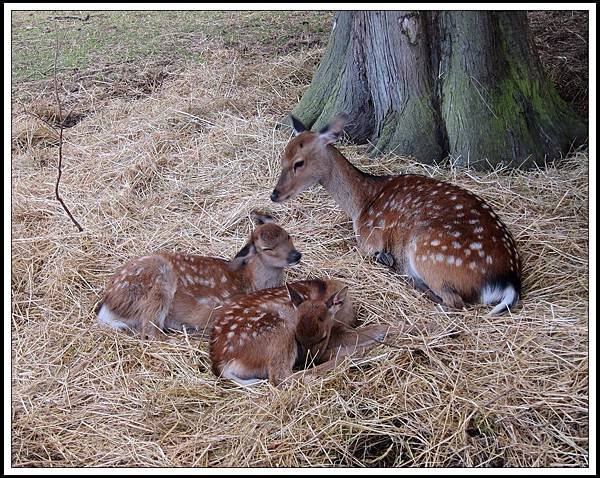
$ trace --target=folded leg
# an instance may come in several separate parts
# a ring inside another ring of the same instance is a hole
[[[318,375],[333,369],[347,357],[352,355],[359,356],[386,337],[389,331],[389,326],[377,325],[372,325],[358,328],[342,327],[337,327],[332,333],[326,354],[323,362],[312,368],[298,373],[306,373],[312,375]]]

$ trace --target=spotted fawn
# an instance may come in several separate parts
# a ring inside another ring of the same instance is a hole
[[[99,323],[118,329],[129,329],[140,332],[144,340],[147,336],[154,338],[164,329],[179,329],[187,328],[207,333],[213,309],[235,295],[283,284],[284,268],[295,265],[300,261],[301,255],[295,248],[289,234],[274,222],[271,216],[253,213],[253,217],[257,224],[243,248],[231,260],[170,252],[163,252],[137,258],[122,266],[110,279],[104,292],[98,315]]]
[[[283,287],[260,290],[247,295],[237,297],[215,311],[210,344],[210,354],[213,371],[216,375],[246,385],[268,379],[274,386],[292,375],[294,366],[302,368],[315,364],[320,364],[313,370],[318,373],[332,368],[347,355],[364,350],[386,335],[388,328],[380,325],[353,328],[356,322],[351,299],[346,286],[339,281],[317,279],[295,282]]]

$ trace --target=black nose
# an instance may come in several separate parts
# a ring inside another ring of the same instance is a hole
[[[302,254],[296,250],[292,250],[288,255],[288,259],[287,257],[288,263],[293,264],[299,262],[302,256]]]
[[[273,191],[270,196],[270,197],[273,202],[277,202],[277,201],[279,197],[279,192],[277,190],[273,190]]]

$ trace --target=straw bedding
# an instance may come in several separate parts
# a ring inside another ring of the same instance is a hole
[[[524,261],[524,299],[512,315],[489,319],[483,306],[447,316],[392,272],[358,251],[349,220],[320,186],[283,205],[270,204],[269,195],[279,173],[279,157],[290,132],[274,128],[301,95],[323,50],[317,49],[259,62],[225,50],[205,65],[171,70],[165,79],[142,95],[108,94],[102,85],[71,93],[65,102],[80,117],[65,133],[62,197],[86,230],[78,234],[53,197],[57,139],[44,123],[15,109],[13,119],[12,194],[12,463],[18,466],[588,466],[588,153],[576,152],[563,163],[533,172],[499,170],[488,173],[422,166],[407,158],[388,155],[373,163],[364,147],[341,144],[340,148],[355,164],[372,173],[422,173],[461,184],[488,200],[513,232]],[[216,380],[210,371],[207,345],[198,338],[176,333],[153,343],[96,326],[92,310],[110,273],[126,259],[162,248],[230,258],[244,242],[251,228],[249,212],[255,208],[271,211],[291,234],[304,260],[288,273],[289,280],[320,276],[336,277],[349,283],[361,322],[389,324],[402,332],[392,347],[381,345],[315,381],[274,388],[266,384],[247,389]],[[31,101],[29,108],[51,120],[46,98]]]

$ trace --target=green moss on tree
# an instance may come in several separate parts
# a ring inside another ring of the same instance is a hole
[[[582,144],[587,138],[587,126],[561,98],[545,76],[527,35],[527,20],[525,12],[478,12],[472,11],[420,12],[344,12],[336,14],[337,26],[311,86],[293,112],[308,126],[319,129],[341,110],[351,114],[350,137],[375,144],[371,153],[390,152],[412,156],[427,164],[449,156],[455,164],[485,169],[500,164],[528,167],[562,155],[574,144]]]

